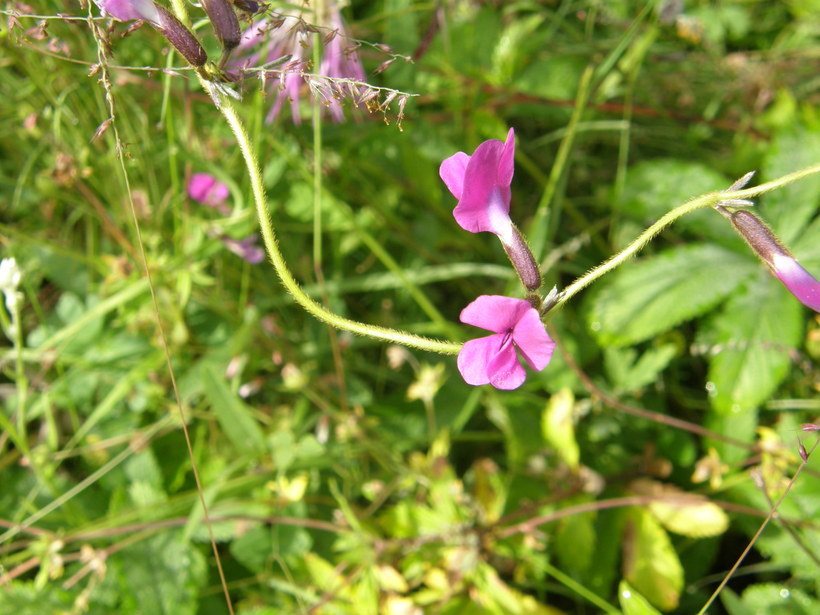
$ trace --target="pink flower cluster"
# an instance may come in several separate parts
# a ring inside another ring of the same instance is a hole
[[[468,232],[489,232],[498,236],[519,276],[526,287],[532,291],[541,284],[537,266],[523,239],[510,219],[511,183],[514,171],[515,132],[511,128],[505,141],[489,140],[479,145],[472,156],[460,151],[442,162],[439,175],[458,202],[453,214],[458,224]],[[494,295],[481,295],[460,313],[460,321],[494,332],[488,336],[466,342],[459,353],[457,364],[463,379],[470,385],[490,384],[499,389],[508,390],[519,388],[526,378],[526,372],[520,361],[519,356],[534,370],[541,371],[549,364],[555,345],[548,334],[537,310],[526,300]]]
[[[300,100],[303,88],[310,84],[313,94],[319,96],[335,121],[343,121],[344,115],[340,101],[348,93],[356,95],[359,88],[349,82],[361,82],[365,80],[365,73],[355,49],[346,37],[346,27],[338,6],[334,1],[329,0],[324,3],[325,14],[315,19],[322,28],[320,35],[325,45],[317,75],[306,76],[310,71],[316,28],[307,24],[299,14],[280,13],[264,18],[244,31],[236,51],[238,58],[232,63],[235,68],[257,67],[287,59],[284,63],[271,70],[271,92],[276,91],[276,98],[266,118],[269,123],[279,114],[285,102],[289,101],[293,123],[301,123]],[[342,85],[347,80],[347,91]]]

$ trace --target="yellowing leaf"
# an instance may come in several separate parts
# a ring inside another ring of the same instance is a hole
[[[654,605],[662,610],[671,610],[677,607],[684,581],[683,568],[667,534],[658,522],[646,510],[634,509],[631,513],[630,525],[624,540],[624,577],[635,589]]]
[[[700,538],[719,535],[727,530],[729,522],[728,517],[721,508],[704,497],[696,494],[689,494],[674,486],[645,479],[633,481],[631,488],[636,494],[653,496],[659,499],[648,504],[648,509],[665,528],[674,533],[694,538]]]
[[[618,592],[620,604],[624,615],[660,615],[660,613],[642,596],[636,591],[625,581],[621,581]]]
[[[579,465],[580,453],[575,434],[573,414],[574,404],[574,395],[570,389],[564,388],[551,397],[542,415],[542,431],[545,439],[556,451],[562,460],[572,469],[577,469]]]

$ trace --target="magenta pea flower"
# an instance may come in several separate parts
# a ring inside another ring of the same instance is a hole
[[[187,190],[189,197],[202,204],[216,209],[224,215],[230,215],[230,209],[224,204],[230,194],[228,186],[223,183],[218,181],[215,177],[207,173],[194,173],[191,177],[188,183]]]
[[[256,244],[258,237],[257,233],[242,239],[238,240],[228,237],[222,237],[223,244],[232,252],[250,264],[259,264],[265,259],[265,253],[264,249]]]
[[[511,184],[514,168],[515,137],[512,127],[508,133],[506,141],[488,140],[479,145],[471,156],[463,152],[459,152],[443,161],[439,171],[441,178],[458,202],[453,212],[454,218],[462,228],[472,233],[491,232],[498,236],[512,264],[525,287],[530,290],[535,290],[542,284],[538,266],[525,240],[510,218]]]
[[[440,177],[458,202],[453,214],[458,224],[464,229],[472,233],[483,232],[491,232],[497,235],[504,244],[512,242],[513,226],[510,218],[511,184],[514,171],[514,156],[515,146],[514,129],[510,128],[505,142],[493,139],[481,143],[471,156],[463,152],[459,152],[444,160],[440,167]]]
[[[511,390],[519,387],[526,379],[526,372],[519,360],[518,353],[533,370],[541,371],[550,363],[555,344],[548,335],[536,309],[525,300],[494,295],[481,295],[460,313],[461,322],[495,332],[492,335],[468,341],[463,346],[457,358],[458,369],[466,382],[472,385],[490,384],[498,389]]]
[[[314,17],[307,17],[317,25],[308,24],[303,18],[302,11],[276,12],[248,28],[243,34],[236,52],[238,59],[232,63],[234,67],[249,69],[286,59],[271,72],[273,79],[267,79],[276,97],[265,121],[270,122],[277,117],[286,101],[290,103],[292,121],[296,124],[301,123],[300,100],[305,85],[326,106],[335,122],[345,119],[340,101],[350,94],[355,100],[359,97],[359,83],[365,81],[365,73],[356,50],[357,44],[348,41],[346,27],[338,5],[334,0],[326,0],[323,5],[324,11]],[[326,31],[321,32],[324,45],[321,62],[316,73],[311,75],[312,50],[317,26]]]

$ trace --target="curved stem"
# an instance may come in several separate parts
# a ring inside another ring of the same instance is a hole
[[[261,175],[251,142],[235,109],[229,101],[222,99],[220,110],[234,134],[240,147],[250,178],[261,233],[272,264],[286,290],[305,310],[318,319],[337,328],[381,340],[444,354],[457,354],[461,348],[461,344],[428,338],[393,329],[367,324],[345,318],[329,311],[305,294],[289,269],[281,252],[269,214]]]
[[[576,294],[591,283],[619,266],[629,259],[646,246],[652,238],[679,218],[698,209],[715,205],[724,200],[733,199],[747,199],[782,187],[814,174],[820,173],[820,164],[817,164],[754,187],[741,190],[709,193],[698,197],[679,206],[667,213],[644,231],[628,246],[623,250],[577,279],[564,289],[554,307],[561,306]]]

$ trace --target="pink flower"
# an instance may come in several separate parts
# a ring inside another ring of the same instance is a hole
[[[225,215],[229,215],[230,211],[224,204],[225,200],[230,196],[229,188],[224,183],[220,182],[213,176],[207,173],[195,173],[190,178],[187,189],[189,197],[200,203],[218,210]]]
[[[459,152],[444,160],[440,166],[439,175],[458,202],[453,214],[458,224],[469,232],[490,232],[497,235],[521,281],[528,290],[536,290],[542,284],[538,264],[533,256],[525,239],[510,219],[511,183],[514,171],[514,160],[515,142],[514,131],[511,127],[505,142],[490,139],[479,145],[472,156]]]
[[[259,235],[253,234],[243,239],[238,240],[228,237],[223,237],[222,242],[229,250],[250,264],[260,264],[265,258],[265,250],[256,244]]]
[[[820,313],[820,282],[816,279],[789,254],[774,253],[771,258],[772,262],[772,271],[795,297],[806,306]]]
[[[347,42],[345,25],[337,4],[331,0],[325,2],[325,13],[316,18],[317,25],[331,32],[319,32],[326,43],[317,75],[304,77],[309,73],[316,28],[307,24],[299,14],[275,13],[247,29],[244,33],[236,53],[242,57],[233,63],[236,68],[247,68],[256,67],[288,57],[287,61],[270,72],[273,76],[271,90],[276,90],[276,99],[265,120],[270,122],[277,116],[286,101],[290,101],[291,113],[294,124],[302,123],[299,107],[301,91],[308,82],[313,95],[319,96],[335,121],[342,121],[344,117],[340,100],[349,95],[358,95],[359,87],[349,81],[362,82],[366,78],[363,68],[355,49],[355,45]]]
[[[460,314],[460,321],[492,331],[493,335],[465,342],[459,354],[457,364],[461,375],[468,384],[475,385],[491,384],[498,389],[511,390],[520,386],[526,378],[526,371],[517,358],[519,352],[530,367],[537,371],[543,370],[550,362],[555,345],[547,333],[537,311],[525,300],[493,295],[482,295],[466,307]]]
[[[444,160],[440,167],[440,177],[458,202],[453,214],[457,222],[463,229],[474,233],[486,231],[496,234],[505,245],[513,242],[513,225],[509,215],[511,195],[510,187],[514,171],[514,152],[515,148],[514,131],[511,127],[505,142],[497,140],[489,140],[479,145],[472,156],[459,152]]]

